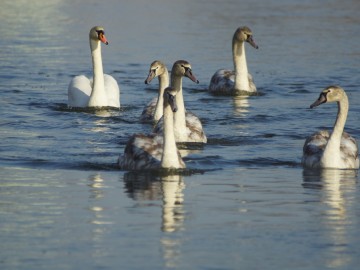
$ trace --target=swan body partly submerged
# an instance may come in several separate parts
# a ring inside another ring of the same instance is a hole
[[[120,156],[118,160],[118,164],[121,169],[130,170],[153,169],[157,169],[161,168],[168,169],[180,169],[186,167],[177,148],[174,133],[174,116],[177,112],[176,100],[178,91],[173,88],[169,87],[164,90],[163,99],[163,108],[164,128],[162,134],[154,134],[148,135],[140,134],[136,134],[131,137],[126,146],[124,151],[124,155]]]
[[[90,79],[83,75],[76,76],[71,81],[68,87],[68,105],[71,107],[81,108],[88,107],[111,107],[120,108],[120,92],[119,87],[115,79],[111,76],[103,73],[101,50],[101,43],[108,44],[104,31],[104,27],[96,26],[90,30],[89,37],[92,58],[93,74],[93,78]]]
[[[208,89],[210,93],[220,95],[251,95],[256,94],[257,90],[252,78],[252,77],[248,71],[246,59],[245,48],[245,42],[247,42],[252,46],[257,49],[259,48],[254,41],[253,38],[252,32],[249,27],[245,26],[243,27],[239,27],[235,32],[232,41],[232,50],[233,56],[234,70],[219,69],[212,77],[210,82],[209,89]]]
[[[302,163],[304,167],[313,168],[326,168],[349,169],[358,169],[359,167],[358,148],[356,140],[343,130],[346,122],[349,107],[348,98],[345,92],[341,87],[335,86],[329,86],[321,92],[319,98],[309,107],[312,108],[324,103],[337,102],[338,106],[338,112],[332,133],[323,130],[315,133],[306,139],[303,149]]]

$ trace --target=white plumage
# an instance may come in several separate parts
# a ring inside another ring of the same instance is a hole
[[[101,54],[101,43],[108,44],[104,31],[104,27],[96,26],[90,30],[89,36],[90,46],[92,56],[93,74],[93,78],[90,79],[83,75],[76,76],[71,81],[68,87],[68,105],[71,107],[113,107],[120,108],[120,92],[119,87],[115,79],[111,76],[103,73],[102,59]]]

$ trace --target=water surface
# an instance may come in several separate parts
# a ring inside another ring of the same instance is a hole
[[[0,269],[78,269],[341,269],[355,269],[359,264],[359,203],[358,172],[336,170],[314,171],[303,170],[300,163],[305,137],[320,128],[331,129],[336,115],[336,106],[325,104],[313,110],[307,109],[324,87],[333,84],[340,85],[348,92],[350,107],[346,130],[359,140],[360,95],[358,91],[360,66],[358,1],[221,1],[119,1],[41,1],[3,0],[0,5],[0,64],[0,109],[2,116],[0,123]],[[209,143],[184,158],[188,169],[183,175],[162,175],[157,173],[120,171],[116,167],[116,161],[131,134],[139,132],[148,133],[152,127],[139,123],[139,116],[145,104],[156,95],[157,82],[144,86],[150,62],[158,58],[170,67],[178,58],[189,61],[200,84],[196,84],[185,78],[183,83],[186,107],[201,118]],[[121,109],[95,112],[75,111],[67,109],[67,86],[73,76],[79,74],[91,75],[91,62],[88,41],[88,30],[95,25],[103,25],[110,44],[103,47],[104,71],[117,79],[121,89]],[[248,98],[212,96],[206,92],[212,74],[219,68],[232,68],[231,39],[235,28],[247,24],[252,30],[259,50],[246,46],[248,67],[262,95]]]

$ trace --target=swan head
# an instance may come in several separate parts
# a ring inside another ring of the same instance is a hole
[[[190,63],[184,60],[179,60],[175,62],[172,68],[172,73],[178,76],[183,76],[187,77],[193,81],[194,82],[198,84],[199,82],[195,76],[193,75]]]
[[[344,90],[341,87],[337,86],[330,86],[326,88],[320,93],[320,94],[319,98],[312,104],[311,103],[310,108],[313,108],[320,105],[324,103],[333,102],[338,102],[342,99],[344,95],[346,95]]]
[[[145,84],[149,84],[154,78],[163,74],[168,71],[167,70],[166,67],[164,63],[158,60],[155,60],[155,61],[151,63],[148,76],[147,77],[145,80]]]
[[[249,27],[245,26],[241,27],[239,27],[235,32],[233,38],[233,44],[236,43],[248,42],[250,45],[256,49],[258,49],[258,46],[253,39],[253,35],[251,30]]]
[[[170,106],[172,111],[175,112],[177,111],[176,98],[177,90],[175,88],[171,87],[167,87],[164,91],[164,108],[169,105]]]
[[[105,32],[103,27],[99,26],[92,27],[89,33],[89,38],[92,40],[96,41],[100,41],[105,44],[108,45],[108,42],[106,37],[105,36]]]

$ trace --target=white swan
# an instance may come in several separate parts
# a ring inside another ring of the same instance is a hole
[[[115,79],[111,76],[103,73],[101,50],[101,42],[107,45],[108,43],[104,33],[104,27],[96,26],[90,30],[89,36],[90,46],[92,57],[93,75],[93,79],[88,79],[86,76],[82,75],[77,76],[72,79],[68,87],[68,105],[71,107],[113,107],[120,108],[120,98],[119,87]]]
[[[192,74],[191,65],[187,61],[183,60],[177,60],[173,65],[171,73],[171,86],[179,91],[176,99],[178,110],[174,117],[174,130],[176,142],[185,143],[189,142],[202,143],[207,143],[207,138],[203,130],[202,124],[198,117],[191,113],[186,111],[184,103],[182,87],[182,77],[186,77],[190,78],[193,82],[199,83],[195,76]],[[159,121],[155,127],[154,132],[158,133],[162,132],[162,121]]]
[[[165,89],[163,96],[164,101],[163,106],[164,129],[162,136],[157,134],[148,135],[138,134],[133,135],[126,145],[123,156],[119,157],[118,164],[121,169],[130,170],[153,169],[163,168],[168,169],[180,169],[186,167],[177,148],[174,133],[174,117],[173,115],[177,110],[176,104],[177,92],[174,88],[169,87]]]
[[[323,103],[332,102],[337,102],[338,106],[338,112],[336,121],[331,135],[328,131],[320,131],[315,133],[306,139],[303,149],[302,163],[305,167],[314,168],[327,168],[350,169],[359,169],[358,147],[355,139],[347,133],[343,131],[347,117],[349,104],[348,103],[348,98],[344,90],[338,86],[329,86],[321,92],[319,97],[309,108],[313,108]]]
[[[157,60],[151,63],[149,73],[145,81],[145,84],[149,84],[154,78],[158,76],[159,84],[158,93],[158,97],[155,97],[147,104],[142,113],[140,119],[143,122],[152,122],[156,123],[163,115],[163,97],[164,89],[169,86],[169,78],[168,71],[166,66],[162,61]]]
[[[232,41],[232,51],[233,55],[234,71],[232,70],[220,69],[212,76],[209,87],[209,92],[214,94],[231,95],[250,95],[256,93],[257,90],[252,78],[248,71],[245,52],[245,42],[247,42],[255,48],[258,49],[258,47],[253,39],[252,32],[249,27],[245,26],[243,27],[239,27],[235,32]]]

